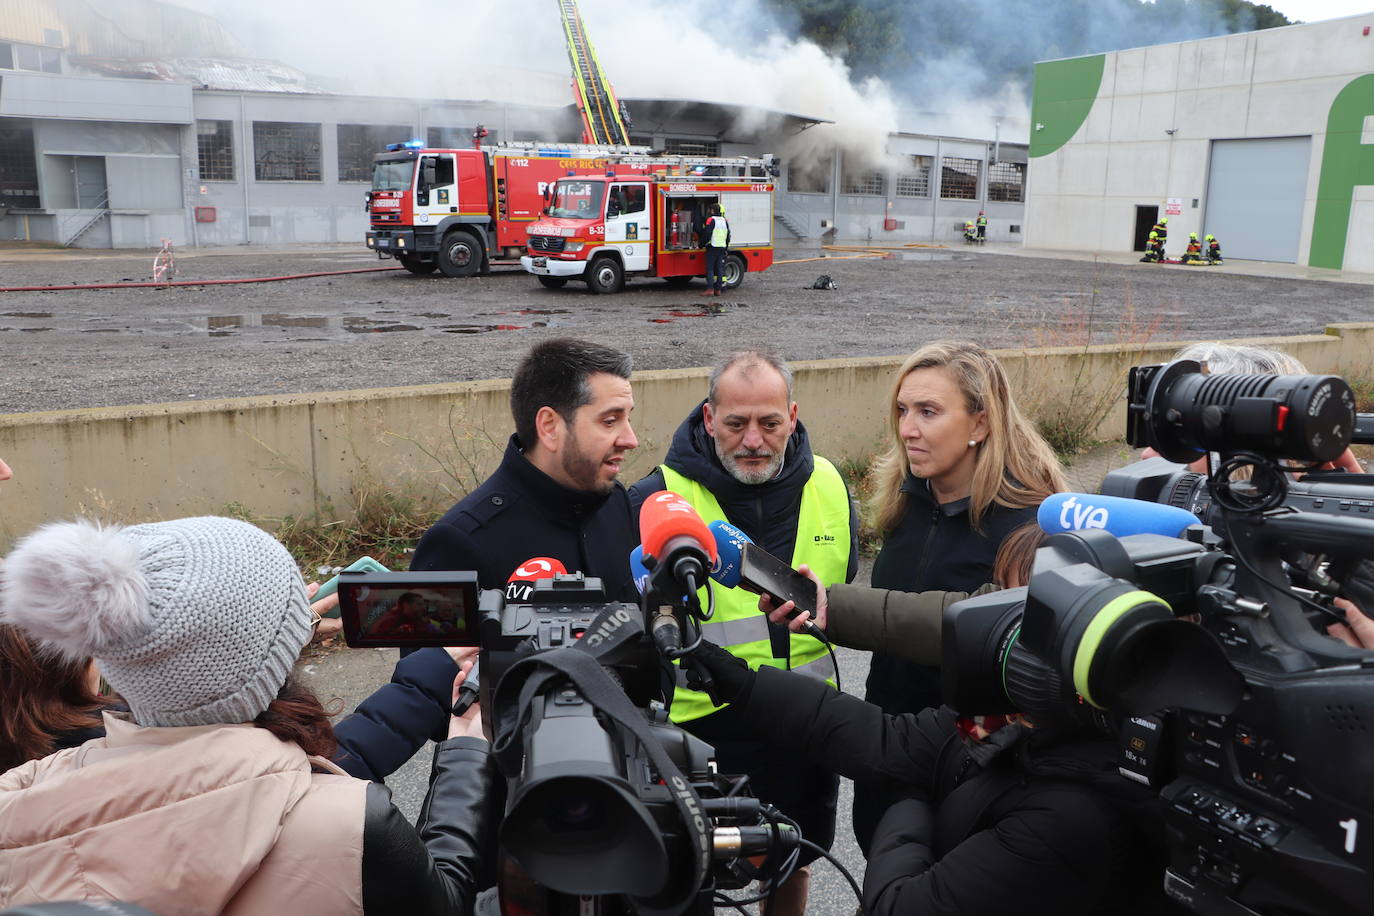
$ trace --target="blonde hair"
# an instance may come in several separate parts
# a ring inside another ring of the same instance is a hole
[[[910,470],[896,406],[900,386],[911,372],[928,367],[945,369],[961,392],[969,413],[985,412],[989,433],[977,450],[969,513],[972,526],[978,530],[982,516],[994,502],[1011,509],[1036,506],[1051,494],[1065,489],[1064,477],[1052,449],[1014,403],[1003,368],[991,354],[972,342],[947,340],[928,343],[906,359],[896,374],[889,397],[889,424],[893,443],[875,464],[873,510],[876,526],[885,533],[894,529],[906,511],[908,497],[900,490]]]

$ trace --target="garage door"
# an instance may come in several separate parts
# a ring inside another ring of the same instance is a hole
[[[1305,193],[1308,178],[1311,138],[1305,136],[1246,140],[1214,140],[1212,144],[1206,203],[1205,232],[1214,234],[1220,242],[1225,258],[1289,262],[1297,263]]]

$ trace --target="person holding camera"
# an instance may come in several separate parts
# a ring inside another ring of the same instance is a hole
[[[538,557],[556,558],[569,571],[603,579],[609,600],[638,602],[638,593],[629,570],[629,554],[639,541],[626,491],[617,479],[625,455],[639,444],[629,421],[634,402],[630,382],[631,356],[589,341],[561,337],[535,345],[518,366],[511,386],[511,409],[516,429],[497,471],[454,506],[421,537],[410,567],[414,571],[476,570],[480,589],[502,588],[524,561]]]
[[[911,916],[1032,912],[1071,916],[1178,913],[1162,895],[1163,852],[1154,839],[1157,800],[1150,789],[1127,782],[1117,773],[1115,742],[1067,721],[1030,721],[1021,716],[961,716],[948,707],[928,708],[916,714],[885,715],[879,707],[789,672],[768,668],[754,670],[713,644],[705,643],[696,655],[711,672],[723,694],[763,740],[857,781],[885,780],[897,788],[874,829],[863,882],[863,903],[869,916]]]
[[[477,707],[450,721],[447,739],[437,746],[430,785],[418,828],[407,823],[383,786],[347,776],[328,759],[336,749],[327,714],[312,693],[287,681],[298,654],[310,637],[312,617],[299,571],[286,549],[259,528],[228,518],[195,518],[118,528],[79,522],[47,525],[22,540],[6,559],[0,584],[0,618],[48,651],[75,661],[92,657],[129,708],[126,715],[104,711],[104,737],[24,764],[0,775],[0,875],[0,907],[56,900],[114,899],[132,902],[165,916],[183,913],[471,913],[494,774]]]

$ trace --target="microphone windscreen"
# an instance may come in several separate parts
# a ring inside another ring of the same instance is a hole
[[[537,581],[544,579],[551,579],[557,574],[564,574],[569,572],[562,562],[555,558],[545,557],[534,557],[523,562],[511,573],[506,586],[506,600],[510,602],[523,602],[528,600]]]
[[[1037,519],[1042,531],[1051,534],[1093,528],[1102,529],[1117,537],[1145,534],[1156,534],[1178,538],[1189,526],[1202,524],[1197,516],[1181,508],[1127,498],[1078,493],[1057,493],[1043,501],[1038,511]]]
[[[641,542],[645,554],[660,559],[667,544],[675,538],[686,537],[695,542],[713,565],[716,560],[716,548],[714,539],[698,513],[683,497],[671,491],[662,490],[645,499],[640,511],[640,526]]]
[[[715,520],[709,524],[708,528],[712,535],[717,551],[717,559],[712,568],[710,574],[713,580],[726,587],[736,587],[740,584],[741,574],[742,553],[744,545],[752,543],[752,539],[737,527],[723,520]]]
[[[639,593],[643,595],[646,591],[650,573],[643,561],[644,552],[642,546],[638,545],[629,554],[629,566],[631,574]]]

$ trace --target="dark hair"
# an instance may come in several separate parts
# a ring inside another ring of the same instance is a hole
[[[609,373],[628,380],[632,370],[632,359],[628,354],[593,342],[572,338],[559,338],[541,343],[532,348],[517,368],[511,387],[511,408],[517,435],[522,446],[528,449],[536,443],[535,416],[541,408],[546,406],[555,410],[566,422],[571,422],[576,410],[592,400],[587,377],[597,373]]]
[[[993,571],[993,580],[1004,588],[1028,585],[1031,575],[1036,551],[1048,538],[1037,522],[1032,521],[1015,529],[1004,538],[995,557]]]
[[[73,662],[45,653],[12,625],[0,624],[0,772],[47,755],[53,751],[61,734],[101,726],[99,710],[108,703],[90,689],[88,671],[89,660]]]
[[[282,741],[298,745],[309,755],[331,759],[337,751],[337,742],[330,720],[330,714],[310,689],[292,680],[288,680],[279,691],[277,696],[262,713],[254,719],[254,725],[265,729]]]

